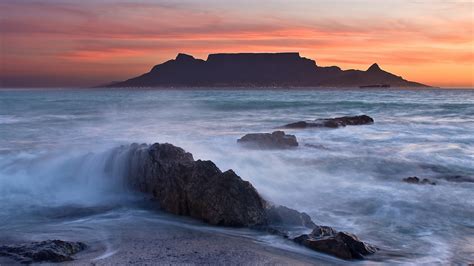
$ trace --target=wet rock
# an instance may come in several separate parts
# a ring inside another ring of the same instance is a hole
[[[320,126],[313,123],[309,123],[305,121],[300,121],[292,123],[283,126],[282,128],[297,129],[305,128],[309,127],[313,127]]]
[[[344,127],[350,125],[360,125],[373,124],[374,120],[370,116],[364,115],[358,116],[347,116],[334,118],[320,119],[308,122],[304,121],[301,121],[285,125],[281,128],[299,129],[303,128],[318,127],[337,128],[340,127]]]
[[[311,148],[324,150],[328,150],[330,149],[325,146],[320,144],[312,144],[308,143],[303,146],[305,146]]]
[[[345,232],[338,232],[332,228],[327,226],[318,226],[309,234],[302,235],[293,239],[295,242],[305,246],[313,250],[335,256],[339,258],[347,260],[358,259],[363,259],[364,256],[372,254],[376,252],[377,248],[360,241],[355,235]]]
[[[73,255],[83,250],[87,247],[84,243],[78,242],[70,242],[59,240],[45,240],[47,241],[34,242],[16,245],[0,246],[0,256],[8,257],[21,263],[50,262],[64,262],[73,260],[72,254]]]
[[[316,224],[312,221],[309,215],[303,212],[299,212],[284,206],[271,206],[266,209],[268,224],[275,226],[294,227],[305,227],[311,229],[315,228]]]
[[[298,146],[297,138],[293,135],[288,135],[284,133],[286,132],[280,131],[275,131],[272,133],[257,133],[247,134],[241,138],[237,140],[238,143],[246,145],[248,147],[253,147],[263,149],[284,149],[296,147]]]
[[[423,184],[436,185],[436,182],[434,182],[426,178],[422,179],[419,178],[415,176],[411,177],[408,177],[401,180],[407,183],[414,184]]]
[[[250,183],[243,180],[231,170],[223,172],[211,161],[194,160],[191,154],[178,147],[168,144],[161,144],[157,143],[150,146],[134,144],[129,147],[124,147],[128,153],[126,165],[128,169],[126,179],[129,185],[134,189],[152,196],[163,210],[175,214],[193,217],[214,225],[237,226],[251,226],[265,224],[266,220],[264,207],[265,202]]]

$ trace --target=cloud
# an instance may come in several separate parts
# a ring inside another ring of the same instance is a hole
[[[46,75],[60,69],[68,76],[73,76],[77,69],[96,69],[107,66],[101,73],[105,81],[122,74],[124,79],[129,75],[148,70],[152,65],[173,57],[178,52],[189,52],[201,57],[213,52],[266,51],[298,51],[324,65],[342,64],[344,68],[355,68],[365,66],[373,61],[392,66],[405,66],[400,74],[410,73],[418,65],[431,64],[449,71],[450,64],[455,63],[468,67],[473,65],[473,34],[472,3],[461,2],[457,3],[438,1],[431,3],[412,1],[387,2],[383,1],[323,1],[316,5],[311,1],[245,1],[237,3],[206,0],[198,2],[192,1],[83,1],[79,2],[61,1],[21,1],[5,0],[0,3],[0,24],[2,63],[3,74],[33,76],[40,64],[48,65],[42,69]],[[462,78],[468,85],[473,81],[469,76]],[[82,72],[81,80],[87,79],[88,73]],[[418,80],[429,84],[431,80]],[[75,85],[71,82],[64,85]]]

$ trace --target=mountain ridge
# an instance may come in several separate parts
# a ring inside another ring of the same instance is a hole
[[[303,57],[297,52],[286,52],[282,53],[227,53],[209,54],[206,60],[198,59],[191,55],[180,52],[175,58],[154,66],[150,71],[139,76],[124,81],[112,83],[104,87],[245,87],[365,87],[369,86],[416,87],[430,87],[427,85],[410,81],[381,69],[377,63],[372,64],[366,71],[353,69],[343,70],[337,66],[322,67],[317,65],[316,61]]]

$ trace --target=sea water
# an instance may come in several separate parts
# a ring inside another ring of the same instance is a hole
[[[141,204],[135,204],[137,198],[124,187],[119,166],[111,172],[105,172],[104,168],[113,148],[124,144],[166,142],[179,146],[192,153],[196,159],[212,160],[222,170],[232,169],[244,179],[250,181],[266,200],[307,212],[317,224],[329,225],[337,229],[354,233],[367,242],[377,245],[381,250],[376,260],[384,262],[445,263],[466,263],[474,261],[474,133],[474,90],[398,90],[392,89],[342,90],[328,89],[306,90],[231,90],[227,89],[173,90],[114,89],[106,90],[76,89],[38,89],[26,90],[2,89],[0,93],[0,241],[13,240],[18,233],[41,240],[59,217],[62,230],[93,238],[98,241],[111,238],[107,233],[107,221],[114,222],[118,219],[129,219],[133,213],[143,215]],[[297,121],[366,114],[374,118],[375,124],[334,129],[315,128],[284,131],[297,136],[299,148],[288,150],[250,150],[239,146],[235,140],[247,133],[271,132],[282,125]],[[401,180],[410,176],[428,178],[436,182],[436,186],[408,184]],[[472,182],[454,182],[446,180],[457,176]]]

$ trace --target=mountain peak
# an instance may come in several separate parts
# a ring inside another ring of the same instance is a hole
[[[381,71],[381,69],[377,63],[375,63],[371,65],[367,70],[369,72],[377,71]]]
[[[187,54],[181,53],[179,53],[176,58],[175,60],[178,61],[184,61],[193,60],[196,59],[192,56]]]

